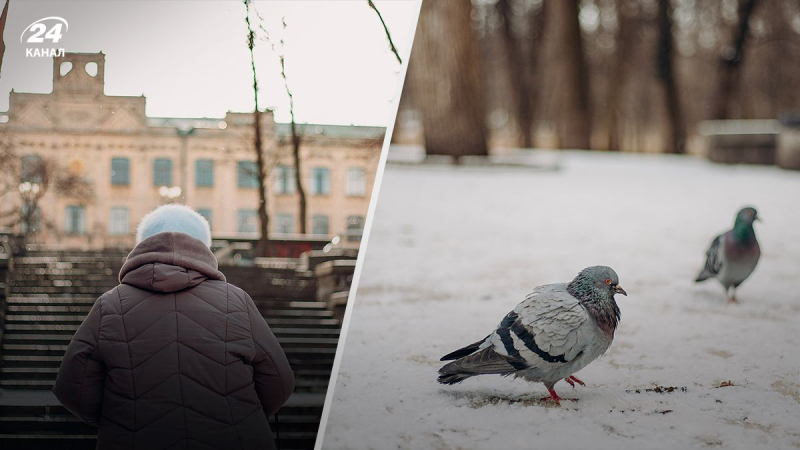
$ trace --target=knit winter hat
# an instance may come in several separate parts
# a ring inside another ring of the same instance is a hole
[[[138,226],[136,236],[136,243],[162,232],[177,232],[184,233],[203,242],[207,247],[211,247],[211,237],[210,226],[206,219],[191,208],[185,205],[175,204],[168,204],[159,207],[147,214],[142,220]]]

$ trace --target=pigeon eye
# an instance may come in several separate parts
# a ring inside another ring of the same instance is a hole
[[[610,280],[612,279],[606,279],[604,280],[605,284],[610,285],[612,281]]]

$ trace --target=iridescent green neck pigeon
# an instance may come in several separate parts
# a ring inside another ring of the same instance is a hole
[[[753,226],[754,221],[759,220],[756,209],[748,206],[739,211],[736,217],[733,229],[716,237],[707,252],[705,265],[695,281],[700,282],[710,278],[716,278],[725,289],[729,302],[736,302],[735,291],[738,286],[747,279],[754,270],[760,257],[760,249]]]
[[[519,377],[531,382],[544,382],[551,399],[558,404],[561,399],[553,389],[556,382],[563,379],[574,387],[574,383],[585,384],[573,375],[601,355],[610,347],[620,316],[620,311],[613,296],[618,293],[628,295],[619,285],[618,276],[610,267],[594,266],[583,270],[569,283],[551,284],[538,287],[510,312],[490,335],[481,340],[442,357],[442,361],[455,360],[439,369],[438,383],[452,385],[474,376],[488,374]]]

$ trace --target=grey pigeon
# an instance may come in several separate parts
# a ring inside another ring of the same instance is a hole
[[[519,377],[532,382],[544,382],[551,399],[559,404],[560,398],[552,387],[562,378],[574,387],[574,382],[586,385],[573,375],[605,352],[611,344],[621,314],[614,298],[615,293],[628,295],[618,284],[618,277],[614,270],[605,266],[593,266],[583,270],[569,283],[549,284],[536,288],[504,318],[497,328],[486,338],[442,357],[442,361],[455,360],[439,369],[438,383],[452,385],[477,375],[492,374]]]
[[[753,226],[754,221],[759,220],[756,209],[748,206],[739,211],[736,217],[733,229],[725,233],[715,237],[706,253],[706,261],[704,266],[695,281],[700,282],[710,278],[716,278],[725,289],[726,295],[730,292],[728,299],[730,303],[736,302],[735,291],[738,286],[747,279],[754,270],[760,257],[760,249]]]

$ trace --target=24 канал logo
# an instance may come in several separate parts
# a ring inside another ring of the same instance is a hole
[[[20,39],[20,43],[35,44],[47,44],[47,41],[57,44],[63,37],[69,26],[67,20],[61,17],[52,16],[37,20],[30,24],[22,33]],[[47,57],[64,56],[64,48],[56,48],[26,47],[26,57]]]

